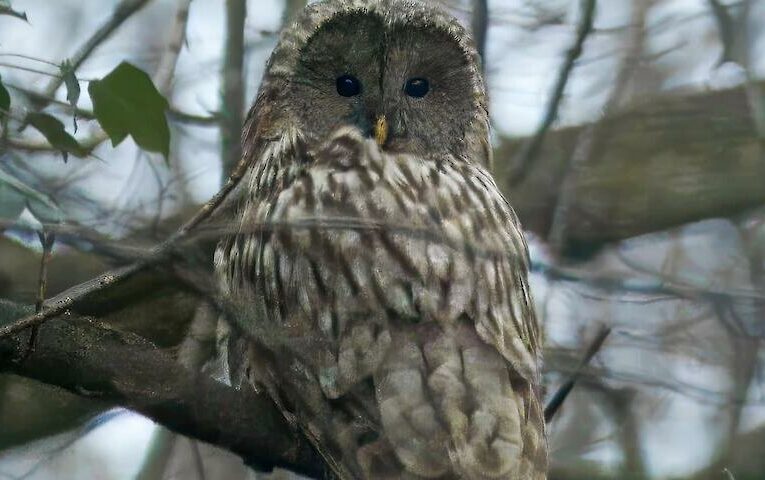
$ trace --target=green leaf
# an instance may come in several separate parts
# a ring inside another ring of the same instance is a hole
[[[144,150],[161,153],[167,158],[169,153],[170,133],[165,113],[168,108],[168,102],[158,91],[147,74],[129,63],[123,62],[103,79],[90,82],[88,89],[92,99],[96,118],[115,146],[122,142],[129,134],[137,145]]]
[[[77,132],[76,111],[77,103],[79,99],[81,91],[80,86],[75,74],[74,68],[69,60],[65,60],[60,66],[61,73],[67,92],[67,100],[74,111],[73,118],[74,131]]]
[[[10,95],[8,91],[2,83],[2,79],[0,76],[0,123],[4,122],[7,118],[10,107],[11,100]]]
[[[21,12],[17,11],[12,8],[9,0],[0,0],[0,15],[7,15],[11,16],[27,21],[27,16],[25,12]]]
[[[65,131],[63,123],[51,115],[43,113],[30,113],[26,119],[28,123],[43,134],[53,147],[61,151],[64,157],[65,162],[69,153],[81,158],[87,156],[87,150],[77,142],[75,138]]]
[[[0,217],[15,220],[23,210],[26,205],[37,218],[44,222],[59,222],[63,220],[63,215],[59,207],[46,195],[25,184],[18,179],[3,170],[0,170]]]
[[[10,185],[3,181],[2,175],[4,174],[0,170],[0,218],[7,219],[11,219],[15,220],[21,213],[25,206],[25,198],[21,193]]]

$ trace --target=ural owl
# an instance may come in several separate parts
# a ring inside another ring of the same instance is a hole
[[[487,101],[478,58],[468,34],[455,19],[434,7],[410,0],[330,0],[312,4],[282,36],[268,63],[263,82],[243,131],[244,155],[250,167],[240,187],[234,234],[221,242],[216,253],[216,268],[225,301],[234,306],[233,333],[247,348],[229,352],[229,359],[246,367],[248,380],[257,388],[266,389],[283,412],[316,447],[338,478],[393,479],[544,479],[547,462],[545,430],[539,396],[539,334],[528,286],[528,252],[517,218],[487,170],[491,160]]]

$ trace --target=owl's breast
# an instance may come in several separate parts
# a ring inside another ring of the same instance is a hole
[[[391,326],[406,328],[429,322],[447,328],[464,319],[474,322],[481,335],[495,344],[506,358],[523,358],[515,364],[522,376],[533,377],[535,330],[528,292],[525,286],[526,248],[515,217],[488,173],[480,167],[455,158],[425,159],[411,155],[388,155],[372,142],[343,137],[315,153],[314,162],[300,169],[280,190],[264,198],[255,197],[242,216],[243,232],[251,227],[261,233],[245,236],[235,250],[243,278],[250,286],[245,288],[264,313],[262,322],[284,328],[281,338],[287,337],[307,351],[320,351],[334,361],[342,350],[341,342],[351,334],[366,338],[362,343],[383,350],[386,339],[377,337]]]

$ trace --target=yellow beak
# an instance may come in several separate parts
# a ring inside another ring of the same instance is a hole
[[[380,115],[377,119],[374,128],[374,136],[376,141],[378,145],[382,147],[386,142],[388,137],[389,131],[388,123],[384,115]]]

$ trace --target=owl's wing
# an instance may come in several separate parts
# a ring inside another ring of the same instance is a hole
[[[242,265],[228,276],[248,283],[254,299],[262,298],[265,322],[263,343],[282,363],[279,376],[293,385],[292,403],[304,402],[313,430],[331,430],[338,420],[316,420],[317,415],[335,416],[340,405],[350,425],[326,434],[351,438],[348,442],[339,441],[342,450],[354,447],[358,466],[370,478],[401,478],[401,468],[413,479],[444,475],[465,478],[544,478],[522,472],[544,472],[544,426],[535,389],[538,383],[538,332],[527,284],[527,250],[516,218],[489,175],[478,166],[454,158],[430,159],[387,154],[352,130],[342,130],[307,162],[291,162],[300,166],[272,198],[255,199],[243,212],[242,232],[267,225],[260,233],[241,238],[226,254]],[[378,442],[358,440],[378,436]]]
[[[406,155],[397,156],[381,154],[373,143],[362,145],[346,137],[322,158],[335,173],[342,164],[350,176],[340,179],[351,190],[342,201],[358,203],[362,217],[379,220],[379,230],[367,247],[377,253],[354,257],[352,262],[376,266],[379,302],[390,315],[389,332],[392,346],[375,369],[375,386],[384,434],[408,473],[427,478],[450,474],[462,478],[495,478],[538,479],[546,475],[546,448],[543,416],[538,396],[539,332],[528,287],[528,251],[517,219],[486,170],[456,159],[423,159]],[[387,469],[375,449],[376,445],[360,452],[367,455],[365,469],[372,479]]]

